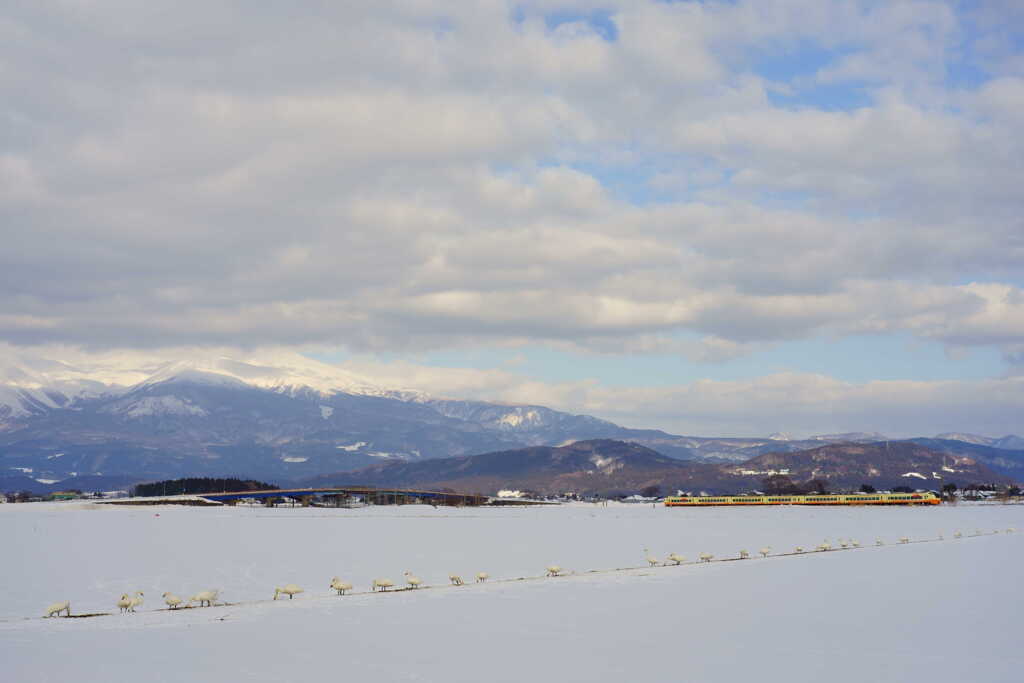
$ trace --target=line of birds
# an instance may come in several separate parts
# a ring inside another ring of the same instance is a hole
[[[645,561],[652,567],[673,565],[677,566],[686,562],[687,558],[674,552],[670,553],[664,562],[651,555],[647,547],[643,548]],[[861,548],[861,543],[855,539],[840,539],[836,542],[841,549]],[[830,551],[836,549],[827,539],[822,543],[817,545],[814,550],[820,552]],[[700,553],[698,557],[698,562],[711,562],[715,556],[710,553]],[[747,549],[740,549],[737,557],[727,559],[749,559],[751,555]],[[763,559],[772,554],[772,547],[765,546],[758,551]],[[801,546],[794,546],[793,554],[800,554],[805,552],[805,548]],[[901,545],[910,543],[910,537],[904,536],[897,539]],[[880,538],[876,538],[875,546],[882,546],[886,543]],[[955,531],[953,537],[958,539],[964,537],[961,531]],[[983,535],[983,530],[977,529],[970,536],[978,536]],[[1005,530],[1006,533],[1012,533],[1017,529],[1010,527]],[[945,540],[944,535],[940,531],[937,540]],[[992,534],[998,534],[1000,530],[993,530]]]
[[[194,602],[201,607],[214,605],[219,597],[220,589],[199,591],[186,601],[171,592],[162,593],[162,597],[169,610],[191,608]],[[122,594],[116,603],[122,614],[133,613],[143,604],[144,594],[141,590],[132,594]],[[649,549],[644,547],[644,558],[650,567],[671,565],[678,566],[686,563],[687,558],[672,551],[664,562],[651,555]],[[71,616],[70,601],[61,601],[49,606],[44,617]],[[282,595],[287,595],[290,600],[305,590],[293,582],[281,587],[275,587],[273,600],[277,600]],[[354,589],[352,584],[334,576],[328,586],[341,596]],[[388,578],[375,578],[371,584],[371,592],[385,592],[396,584]],[[408,590],[422,587],[424,581],[407,570],[403,573]],[[563,576],[571,572],[558,565],[548,565],[544,576],[549,577]],[[861,544],[855,539],[838,539],[839,546],[844,549],[860,548]],[[449,580],[453,586],[465,586],[465,580],[459,574],[449,574]],[[815,551],[822,552],[836,549],[827,539],[815,547]],[[697,561],[701,563],[710,563],[715,557],[709,553],[700,553]],[[475,576],[476,583],[485,583],[491,576],[486,572],[478,572]],[[766,558],[772,554],[772,546],[764,546],[758,551],[762,558]],[[741,548],[736,559],[750,559],[750,552]],[[800,554],[806,552],[803,546],[795,546],[793,553]],[[903,536],[898,539],[900,544],[910,543],[910,537]],[[962,531],[955,531],[952,537],[959,539],[963,537]],[[886,545],[881,538],[876,538],[875,546]],[[984,533],[977,528],[970,536],[979,536]],[[1017,530],[1010,526],[1004,531],[1011,534]],[[944,540],[944,535],[940,532],[937,540]],[[994,530],[993,535],[1000,531]]]

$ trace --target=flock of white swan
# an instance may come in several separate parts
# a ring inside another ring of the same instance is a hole
[[[216,605],[221,590],[202,590],[186,600],[170,592],[163,593],[162,598],[168,610],[192,608],[195,603],[200,607]],[[143,604],[144,594],[141,590],[121,595],[115,602],[122,614],[133,613]],[[644,558],[650,567],[663,566],[677,566],[687,563],[687,557],[671,552],[664,561],[652,556],[647,548],[643,548]],[[860,542],[853,538],[845,539],[839,538],[837,542],[838,548],[826,539],[815,547],[815,552],[825,552],[833,550],[861,548]],[[45,611],[44,618],[61,616],[72,617],[70,601],[52,603]],[[292,582],[280,587],[275,587],[273,601],[286,594],[290,599],[303,592],[303,588]],[[342,596],[352,591],[354,585],[337,577],[333,577],[328,586]],[[371,583],[371,592],[384,592],[395,587],[395,582],[386,578],[374,578]],[[423,581],[409,571],[404,571],[406,590],[414,590],[424,586]],[[558,565],[550,565],[545,568],[545,577],[558,577],[574,573]],[[721,558],[717,561],[742,560],[750,559],[749,551],[741,548],[736,557]],[[448,577],[452,586],[464,586],[465,582],[461,575],[451,573]],[[697,563],[709,563],[714,561],[714,555],[706,552],[698,555]],[[772,555],[772,547],[766,545],[757,551],[763,559]],[[476,583],[485,583],[490,577],[488,573],[481,571],[475,575]],[[791,553],[781,553],[778,555],[798,555],[806,552],[802,546],[796,546]],[[911,543],[910,537],[903,536],[898,539],[899,544]],[[984,532],[979,528],[968,536],[981,536]],[[958,540],[965,535],[956,530],[952,536]],[[880,538],[876,538],[875,546],[884,546],[885,542]],[[923,539],[940,541],[946,538],[940,532],[936,539]],[[1005,529],[1005,533],[1012,533],[1017,530],[1013,527]],[[614,571],[625,571],[637,568],[632,567]],[[107,616],[101,614],[80,616]],[[990,533],[997,534],[1000,530],[994,530]]]

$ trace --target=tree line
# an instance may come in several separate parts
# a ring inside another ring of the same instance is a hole
[[[254,480],[244,480],[236,478],[223,478],[193,477],[139,484],[133,487],[132,494],[136,496],[155,496],[212,493],[231,491],[275,490],[280,487],[267,483]]]

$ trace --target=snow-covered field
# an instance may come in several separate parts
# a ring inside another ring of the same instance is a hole
[[[916,509],[715,508],[698,510],[629,505],[486,509],[377,507],[354,510],[233,508],[102,508],[66,503],[0,505],[0,677],[13,681],[168,681],[349,679],[383,681],[612,681],[677,679],[712,681],[910,681],[1024,681],[1024,653],[1018,644],[1023,609],[1019,573],[1024,563],[1024,506],[983,505]],[[644,568],[644,546],[661,558],[673,551],[693,559],[703,551],[724,558],[770,546],[778,553],[854,537],[863,549],[677,567]],[[230,606],[173,612],[159,611],[163,591],[185,595],[216,587]],[[368,593],[371,579],[384,576],[400,584],[407,568],[432,588],[384,595]],[[113,612],[112,616],[78,619],[39,619],[48,603],[70,599],[73,613]],[[134,615],[118,615],[115,599],[134,590],[145,591],[146,602]],[[306,590],[294,600],[272,602],[273,589],[292,581]],[[488,584],[450,587],[450,571],[470,579],[479,570],[492,575]],[[357,594],[338,598],[327,587],[334,574],[355,584]],[[576,574],[542,580],[545,566],[556,562]],[[897,545],[897,538],[936,539],[941,532],[947,540]]]

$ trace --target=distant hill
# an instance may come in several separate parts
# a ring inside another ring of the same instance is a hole
[[[1024,449],[1016,450],[995,446],[949,439],[940,439],[916,438],[911,441],[935,451],[954,455],[971,457],[996,472],[1019,481],[1024,481]]]
[[[869,444],[832,444],[797,452],[779,452],[756,456],[741,464],[713,464],[671,459],[641,445],[612,440],[592,440],[561,447],[536,447],[469,456],[410,463],[396,461],[378,464],[353,472],[319,476],[303,483],[324,486],[341,484],[422,488],[449,488],[456,491],[492,494],[501,489],[516,489],[548,494],[570,492],[585,494],[633,493],[656,485],[664,494],[680,490],[732,493],[760,489],[766,477],[779,473],[790,477],[797,485],[820,478],[831,488],[857,489],[864,482],[883,489],[901,486],[938,490],[944,483],[955,483],[960,487],[973,483],[1010,483],[1011,478],[995,472],[969,456],[938,452],[912,442],[893,442]]]
[[[547,494],[574,491],[584,493],[632,492],[668,480],[699,465],[670,458],[640,445],[612,440],[588,440],[561,447],[541,446],[476,455],[410,463],[396,461],[377,464],[357,471],[320,476],[306,482],[313,485],[350,484],[420,488],[447,488],[468,492],[494,493],[503,488],[511,488]]]
[[[937,435],[933,438],[936,440],[953,441],[957,441],[1000,449],[1020,450],[1024,450],[1024,438],[1012,434],[999,438],[988,437],[974,434],[950,432]]]
[[[740,466],[730,467],[735,472],[763,472],[785,470],[793,480],[800,482],[820,477],[834,487],[855,488],[864,482],[879,488],[890,488],[901,485],[914,488],[939,489],[944,483],[955,483],[959,486],[971,483],[1010,483],[1014,478],[996,472],[969,455],[939,451],[911,441],[890,441],[879,443],[857,444],[831,444],[799,452],[767,454],[753,458]]]

